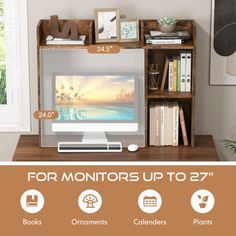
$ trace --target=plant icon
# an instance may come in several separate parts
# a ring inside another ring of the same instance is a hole
[[[83,202],[87,204],[87,207],[85,208],[95,208],[94,204],[98,202],[98,200],[96,196],[92,194],[90,194],[86,195],[83,199]]]
[[[206,208],[207,203],[209,198],[209,196],[202,197],[201,195],[198,195],[198,197],[201,201],[201,203],[199,203],[200,208]]]

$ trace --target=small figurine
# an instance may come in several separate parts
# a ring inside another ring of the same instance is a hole
[[[60,32],[59,26],[58,17],[57,15],[53,15],[52,17],[51,15],[51,34],[53,37],[54,38],[64,38],[62,39],[70,38],[72,40],[77,40],[78,38],[78,28],[76,24],[72,21],[67,21],[64,25],[62,30]]]

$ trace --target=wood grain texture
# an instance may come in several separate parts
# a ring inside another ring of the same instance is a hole
[[[151,147],[139,149],[139,151],[135,153],[129,153],[126,148],[122,153],[63,153],[58,153],[56,148],[40,148],[38,141],[39,140],[37,135],[22,135],[18,143],[13,159],[13,161],[219,161],[216,151],[214,143],[212,136],[196,136],[196,144],[195,148],[187,147],[179,146],[181,147]]]
[[[174,92],[166,91],[166,90],[164,91],[149,91],[148,98],[151,99],[157,98],[158,99],[192,99],[193,96],[192,93]]]
[[[85,20],[69,20],[72,22],[76,24],[78,28],[78,31],[79,35],[86,35],[86,44],[92,44],[93,42],[93,34],[92,36],[94,22],[91,20],[83,19]],[[38,41],[38,47],[44,45],[46,45],[46,39],[48,35],[52,35],[51,28],[51,24],[50,20],[40,20],[40,21],[37,28],[37,34],[38,38],[37,43]],[[66,24],[68,20],[59,20],[59,28],[62,29],[65,24]]]

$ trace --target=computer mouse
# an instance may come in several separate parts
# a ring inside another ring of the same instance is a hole
[[[128,151],[133,152],[139,151],[137,150],[139,149],[138,145],[134,144],[130,144],[128,147]]]

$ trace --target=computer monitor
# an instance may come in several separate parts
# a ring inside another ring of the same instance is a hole
[[[96,142],[106,141],[105,132],[138,132],[138,83],[137,76],[134,74],[93,75],[56,75],[54,81],[54,105],[59,115],[57,119],[52,122],[52,132],[84,132],[83,142],[90,141]]]

